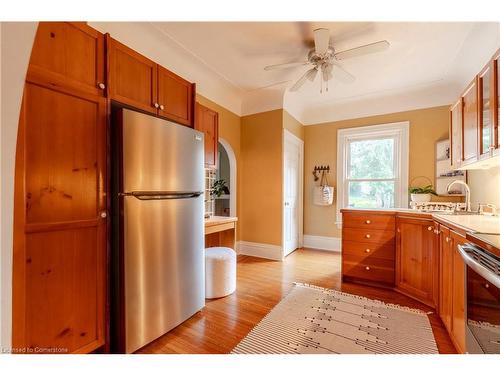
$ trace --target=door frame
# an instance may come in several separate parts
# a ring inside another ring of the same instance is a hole
[[[230,173],[230,212],[229,216],[233,217],[237,217],[237,162],[235,154],[233,149],[228,141],[223,138],[219,137],[218,141],[224,148],[228,156],[229,161]],[[217,164],[220,162],[218,157]]]
[[[285,258],[285,204],[284,206],[285,198],[285,191],[284,187],[285,181],[285,154],[287,142],[291,142],[299,147],[299,167],[298,174],[299,178],[298,185],[298,208],[297,212],[298,220],[298,248],[303,247],[303,195],[304,187],[303,189],[304,181],[304,141],[302,140],[286,129],[284,129],[283,136],[282,169],[282,258]],[[292,250],[288,255],[296,250]]]

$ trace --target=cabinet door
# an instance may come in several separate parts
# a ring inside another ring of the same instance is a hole
[[[188,126],[193,127],[193,115],[194,87],[191,83],[162,67],[158,65],[158,96],[159,108],[158,113],[160,116]]]
[[[462,96],[462,108],[463,106],[462,115],[462,160],[464,164],[476,161],[478,157],[478,126],[477,93],[477,88],[476,79],[468,86],[468,87]]]
[[[104,98],[90,95],[76,95],[70,91],[51,88],[27,82],[25,86],[20,122],[16,160],[13,290],[13,346],[19,348],[57,348],[64,353],[91,352],[104,344],[106,248],[105,190],[106,172],[106,102]]]
[[[149,112],[156,114],[159,106],[157,99],[157,64],[131,49],[115,40],[107,36],[108,61],[109,65],[108,80],[110,98],[127,105]]]
[[[500,49],[493,59],[493,76],[491,90],[492,88],[492,102],[493,114],[492,118],[493,122],[493,127],[494,135],[493,140],[495,148],[494,155],[500,155],[500,133],[499,129],[500,121],[500,73],[499,69],[500,57]]]
[[[478,146],[479,152],[478,159],[489,158],[494,148],[493,115],[493,99],[492,94],[494,90],[493,73],[492,64],[489,63],[481,72],[478,76],[478,107],[479,141]]]
[[[432,307],[436,307],[435,294],[435,289],[437,278],[435,266],[439,258],[435,255],[436,235],[433,221],[426,220],[403,218],[397,218],[397,224],[396,278],[396,288],[404,293],[409,295]]]
[[[462,100],[460,99],[451,107],[450,112],[450,138],[451,148],[450,146],[451,153],[450,158],[453,169],[457,169],[460,167],[462,160]]]
[[[451,333],[452,329],[452,307],[453,285],[453,252],[452,239],[448,228],[440,226],[440,270],[439,274],[440,276],[439,299],[439,314],[448,332]]]
[[[205,166],[209,168],[217,168],[218,146],[218,113],[196,102],[196,123],[195,128],[204,133],[205,151]]]
[[[104,36],[84,23],[56,22],[40,22],[36,34],[31,56],[28,72],[28,76],[33,79],[40,80],[55,87],[66,87],[92,94],[101,96],[105,94],[104,68],[105,64],[104,47]]]
[[[452,339],[458,351],[464,353],[466,348],[465,343],[465,282],[465,265],[458,251],[457,246],[466,243],[465,238],[456,233],[451,230],[451,234],[453,241],[453,274],[452,281],[453,279],[452,325]]]

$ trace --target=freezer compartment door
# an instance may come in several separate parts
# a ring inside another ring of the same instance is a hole
[[[204,187],[204,135],[200,132],[178,124],[126,109],[121,109],[122,145],[123,181],[122,192],[143,191],[202,191]]]
[[[124,196],[123,200],[124,210],[124,268],[125,348],[127,353],[133,352],[177,326],[202,308],[205,302],[203,197],[183,199],[141,200],[133,196]]]

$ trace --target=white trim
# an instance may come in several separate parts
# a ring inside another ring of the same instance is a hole
[[[241,255],[247,255],[262,258],[281,261],[283,258],[283,250],[281,246],[269,244],[244,241],[238,241],[237,246],[236,244],[237,253]]]
[[[320,236],[308,235],[304,235],[304,248],[308,248],[324,250],[332,251],[337,252],[341,252],[341,238],[335,237]]]
[[[409,121],[366,126],[344,129],[339,129],[337,133],[337,203],[336,222],[341,225],[341,217],[340,210],[345,206],[345,183],[344,176],[347,170],[347,162],[348,158],[346,145],[349,140],[376,137],[392,136],[395,137],[398,156],[395,160],[396,179],[399,181],[398,192],[395,197],[395,207],[400,208],[408,208],[408,180],[409,158]]]
[[[231,146],[229,142],[228,142],[223,138],[219,137],[218,141],[224,148],[228,156],[230,169],[230,214],[228,214],[232,217],[237,217],[237,163],[234,151]]]
[[[283,141],[282,169],[283,173],[282,174],[282,243],[283,253],[285,250],[285,223],[284,219],[285,215],[285,208],[284,204],[285,198],[284,196],[285,192],[284,188],[285,168],[285,156],[284,158],[286,141],[289,141],[296,144],[299,148],[300,155],[299,156],[299,170],[298,172],[299,176],[298,199],[298,210],[297,214],[298,218],[298,248],[302,247],[304,242],[303,225],[303,207],[304,163],[304,141],[296,136],[288,130],[284,128],[282,143]]]

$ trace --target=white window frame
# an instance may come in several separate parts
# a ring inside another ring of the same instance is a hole
[[[408,208],[408,180],[409,158],[409,121],[376,125],[372,125],[353,128],[341,129],[337,130],[337,199],[336,222],[339,227],[342,221],[340,210],[347,207],[348,194],[347,189],[347,178],[349,171],[349,145],[352,141],[372,139],[382,139],[393,138],[395,142],[394,168],[395,172],[395,191],[394,204],[396,208]]]

